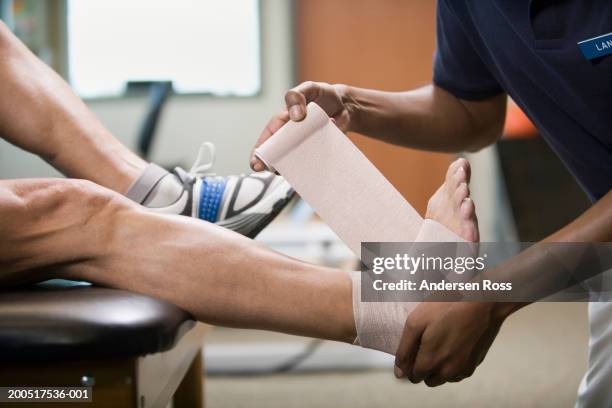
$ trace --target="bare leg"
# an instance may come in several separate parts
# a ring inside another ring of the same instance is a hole
[[[164,299],[192,313],[197,319],[219,325],[272,330],[314,337],[350,342],[356,338],[352,299],[352,282],[345,272],[308,264],[280,255],[228,230],[190,218],[152,213],[116,193],[86,181],[70,180],[21,180],[17,181],[0,181],[0,235],[12,239],[0,241],[0,283],[11,283],[54,276],[86,280],[145,294]],[[444,224],[450,227],[476,227],[474,213],[460,211],[469,191],[459,187],[467,178],[453,176],[465,162],[460,161],[453,163],[441,190],[446,193],[432,201],[430,210],[446,210],[458,215],[458,222]],[[379,304],[381,311],[378,325],[383,329],[389,316],[388,309],[402,316],[388,320],[394,327],[384,329],[397,337],[401,333],[405,318],[411,310],[389,304]],[[377,347],[392,353],[394,348]]]
[[[8,283],[54,276],[86,280],[145,294],[164,299],[192,313],[197,319],[219,325],[272,330],[314,337],[351,342],[355,339],[356,331],[353,314],[351,281],[345,272],[308,264],[280,255],[228,230],[190,218],[152,213],[111,191],[85,181],[69,180],[21,180],[17,181],[0,181],[0,236],[12,238],[0,241],[0,282]],[[438,201],[438,205],[457,209],[465,199],[458,192]],[[459,185],[453,177],[450,171],[445,184]]]
[[[214,225],[185,217],[164,215],[152,213],[117,194],[84,181],[66,180],[21,180],[17,181],[0,181],[0,235],[12,239],[0,241],[0,280],[9,283],[53,274],[66,278],[81,279],[138,292],[167,300],[192,313],[197,319],[219,325],[264,329],[350,342],[355,338],[351,296],[351,283],[347,273],[300,262],[273,252],[237,234]]]
[[[10,31],[4,24],[0,21],[0,81],[2,88],[0,95],[0,137],[26,150],[38,155],[69,177],[87,179],[121,193],[125,192],[130,185],[143,171],[147,164],[112,136],[95,117],[64,81],[51,69],[30,52]]]
[[[196,166],[193,175],[183,172],[172,174],[154,165],[149,165],[114,138],[102,125],[62,79],[36,57],[0,21],[0,82],[2,86],[0,97],[0,137],[22,148],[38,155],[69,177],[89,180],[122,194],[145,206],[160,212],[186,215],[211,221],[252,237],[264,228],[289,201],[293,191],[290,185],[280,177],[269,174],[229,176],[220,178],[197,173],[203,166]],[[233,207],[235,202],[251,203],[247,206]],[[218,191],[223,193],[222,198],[217,195]]]

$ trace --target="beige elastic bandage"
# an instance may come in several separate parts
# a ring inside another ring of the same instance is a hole
[[[347,137],[337,128],[322,109],[314,103],[307,105],[307,117],[301,122],[289,122],[256,150],[255,154],[271,169],[278,171],[347,245],[359,257],[361,242],[406,242],[463,241],[460,237],[433,220],[424,220],[383,175]],[[417,304],[405,302],[361,302],[360,272],[349,272],[353,285],[353,308],[357,335],[356,344],[394,354],[402,334],[405,318]]]

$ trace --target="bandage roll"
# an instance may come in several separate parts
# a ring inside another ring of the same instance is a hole
[[[424,240],[428,242],[454,242],[462,239],[442,225],[432,220],[423,220],[418,213],[364,155],[333,123],[322,109],[314,103],[307,105],[307,116],[303,121],[287,123],[254,152],[270,168],[279,172],[359,258],[361,250],[361,242],[414,242]],[[354,318],[357,333],[356,344],[394,354],[400,341],[406,317],[418,303],[406,302],[361,302],[361,273],[350,272]]]
[[[290,121],[256,150],[255,155],[282,175],[347,245],[359,257],[361,242],[375,241],[379,242],[414,241],[419,233],[423,220],[417,212],[352,142],[333,123],[322,109],[313,102],[307,105],[307,117],[301,122]]]

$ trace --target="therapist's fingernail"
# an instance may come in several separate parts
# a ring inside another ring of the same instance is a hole
[[[394,366],[394,374],[396,377],[397,378],[402,378],[404,377],[404,373],[402,369],[401,370],[398,366]]]
[[[264,169],[264,167],[262,163],[257,161],[253,164],[252,165],[253,170],[257,171],[257,172],[265,170]]]
[[[303,113],[300,105],[295,105],[290,108],[289,112],[290,116],[290,120],[297,121],[302,119]]]

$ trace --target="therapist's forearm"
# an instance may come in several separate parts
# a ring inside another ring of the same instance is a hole
[[[525,290],[531,290],[536,294],[543,294],[548,286],[554,294],[555,289],[564,289],[556,286],[559,282],[566,282],[568,269],[565,265],[574,263],[576,257],[564,247],[556,247],[550,243],[585,243],[612,242],[612,191],[610,191],[588,210],[572,222],[523,253],[503,264],[504,268],[495,269],[492,274],[495,279],[512,281]],[[499,316],[503,319],[531,302],[523,303],[496,303],[494,306]],[[589,259],[581,259],[582,263],[589,264]],[[530,295],[529,291],[524,294]],[[579,268],[580,264],[574,266]]]
[[[505,94],[481,101],[466,101],[458,99],[451,94],[434,85],[430,85],[415,90],[404,92],[386,92],[352,87],[348,86],[343,94],[343,101],[350,113],[351,119],[350,130],[394,144],[419,149],[448,152],[469,151],[477,150],[496,141],[501,134],[505,118],[506,98]]]

